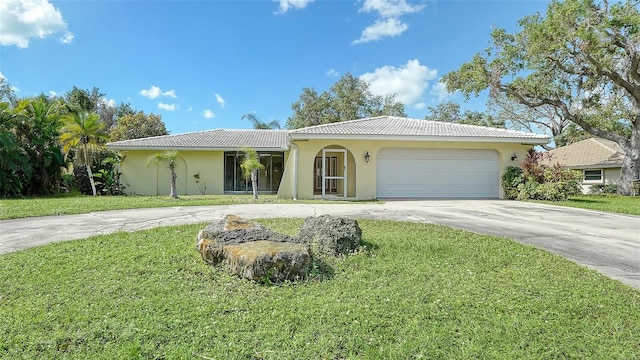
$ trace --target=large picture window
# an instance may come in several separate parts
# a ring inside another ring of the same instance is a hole
[[[258,173],[258,191],[261,193],[277,193],[281,181],[284,168],[284,153],[280,152],[258,152],[260,162],[265,168]],[[240,165],[244,159],[244,152],[225,152],[224,157],[224,177],[225,181],[224,186],[224,191],[228,193],[252,192],[251,181],[244,179]]]
[[[584,173],[584,181],[602,181],[602,171],[603,170],[600,169],[596,170],[585,170]]]

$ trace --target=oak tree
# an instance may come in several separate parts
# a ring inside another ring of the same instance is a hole
[[[625,153],[618,189],[619,194],[630,195],[633,191],[633,181],[638,179],[640,166],[640,13],[637,0],[617,1],[611,4],[607,1],[585,0],[552,0],[545,16],[538,14],[525,17],[519,21],[519,30],[512,34],[503,29],[495,29],[492,33],[492,44],[483,53],[477,54],[460,68],[445,75],[443,79],[449,91],[460,90],[467,98],[489,88],[491,96],[502,94],[532,109],[550,107],[565,119],[577,125],[591,135],[611,140],[619,144]]]

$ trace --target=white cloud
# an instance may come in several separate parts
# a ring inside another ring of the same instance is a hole
[[[178,107],[174,104],[168,104],[160,102],[158,104],[158,108],[161,109],[168,111],[175,111],[177,108]]]
[[[59,94],[55,91],[50,90],[48,93],[50,97],[57,97],[58,95]]]
[[[150,99],[154,99],[158,97],[161,93],[161,89],[159,87],[155,86],[152,85],[149,89],[144,89],[140,91],[140,95],[141,95]]]
[[[111,108],[115,108],[116,106],[116,100],[113,99],[101,98],[99,101],[104,104],[108,107]]]
[[[373,94],[385,96],[391,94],[395,94],[397,100],[410,107],[421,106],[423,94],[428,87],[428,81],[435,79],[437,75],[437,71],[420,64],[417,59],[407,61],[406,65],[398,67],[388,65],[378,68],[372,73],[361,74],[360,78],[370,84],[370,90]]]
[[[0,73],[0,80],[6,80],[6,78],[2,73],[1,71]]]
[[[226,104],[226,102],[222,97],[222,96],[217,93],[215,93],[216,100],[218,104],[219,104],[221,108],[224,108]]]
[[[191,106],[189,106],[186,111],[190,112],[193,111],[193,107]]]
[[[435,84],[431,87],[430,94],[436,96],[438,100],[438,102],[440,102],[446,99],[452,95],[447,91],[446,86],[445,84],[439,81],[439,82]]]
[[[352,45],[360,44],[378,40],[384,37],[394,37],[399,35],[408,29],[408,25],[400,20],[400,17],[405,14],[418,12],[423,9],[426,5],[412,5],[407,3],[406,0],[366,0],[358,12],[378,12],[378,19],[371,25],[366,27],[362,32],[360,38],[353,41]]]
[[[378,40],[384,37],[393,37],[399,35],[403,32],[408,29],[408,25],[395,18],[392,18],[383,20],[380,19],[376,20],[374,24],[369,26],[362,31],[360,38],[353,41],[352,45]]]
[[[205,118],[210,119],[215,117],[215,113],[209,109],[205,109],[203,115]]]
[[[161,88],[154,85],[153,85],[148,89],[144,89],[139,92],[139,94],[150,99],[155,99],[161,96],[172,98],[176,98],[175,92],[174,90],[162,91]]]
[[[423,9],[426,5],[410,5],[404,0],[366,0],[363,6],[358,12],[370,12],[375,11],[383,18],[396,18],[405,14],[418,12]]]
[[[166,97],[175,98],[177,97],[174,90],[168,90],[170,91],[163,92],[162,95]]]
[[[74,37],[75,36],[71,33],[72,32],[66,31],[60,39],[60,43],[61,42],[65,44],[69,44],[73,41]]]
[[[305,8],[308,4],[314,1],[315,0],[274,0],[274,1],[279,3],[279,10],[275,13],[279,14],[283,14],[285,13],[290,9],[301,9]]]
[[[61,12],[46,0],[4,0],[0,2],[0,45],[10,46],[14,45],[20,48],[27,48],[31,38],[38,38],[42,39],[55,33],[64,32],[64,34],[61,38],[61,42],[67,44],[71,42],[73,38],[72,33],[67,30],[67,25],[62,16]]]
[[[326,71],[325,75],[329,77],[335,77],[339,76],[339,73],[334,69],[328,69],[330,70]]]

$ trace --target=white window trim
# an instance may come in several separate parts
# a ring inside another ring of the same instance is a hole
[[[604,183],[604,173],[603,169],[584,169],[583,172],[583,183],[588,184],[600,184]],[[586,177],[586,172],[588,171],[599,171],[600,173],[600,179],[596,180],[587,180]]]

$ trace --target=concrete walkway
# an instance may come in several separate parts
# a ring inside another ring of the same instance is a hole
[[[640,290],[640,217],[599,212],[523,202],[495,200],[429,200],[425,201],[388,201],[379,203],[309,204],[262,204],[160,208],[107,211],[88,214],[6,220],[0,221],[0,254],[20,250],[53,242],[77,239],[120,231],[135,231],[161,226],[213,222],[231,213],[248,218],[289,217],[303,217],[325,214],[347,216],[357,218],[382,219],[442,224],[479,233],[503,236],[562,255],[575,262],[597,270],[606,275]]]

